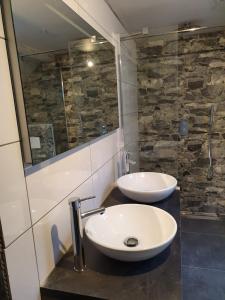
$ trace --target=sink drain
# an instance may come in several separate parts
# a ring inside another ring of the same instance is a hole
[[[129,237],[124,240],[124,244],[128,247],[136,247],[138,244],[138,239],[134,237]]]

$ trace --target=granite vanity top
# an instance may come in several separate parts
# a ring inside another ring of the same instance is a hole
[[[120,262],[109,258],[100,253],[86,238],[85,245],[87,264],[87,270],[82,273],[73,272],[73,254],[71,250],[64,256],[53,271],[49,276],[45,284],[41,289],[43,299],[110,299],[123,300],[127,299],[150,300],[181,300],[181,266],[180,243],[180,214],[179,191],[175,191],[171,196],[164,200],[153,205],[167,211],[176,219],[178,226],[178,231],[175,238],[170,247],[157,256],[146,261],[140,262]],[[136,203],[125,197],[116,187],[102,205],[106,207],[119,204],[130,203]]]

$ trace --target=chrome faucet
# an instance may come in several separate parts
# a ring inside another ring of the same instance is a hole
[[[95,196],[85,198],[81,199],[77,197],[73,198],[72,197],[69,201],[70,208],[71,222],[72,237],[74,256],[74,270],[80,272],[84,271],[86,267],[85,262],[84,244],[83,241],[83,232],[82,219],[98,213],[104,213],[105,209],[104,207],[100,208],[91,210],[84,213],[81,213],[81,202],[95,198]]]

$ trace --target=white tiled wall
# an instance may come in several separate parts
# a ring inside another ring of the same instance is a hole
[[[124,144],[120,130],[115,131],[107,136],[94,142],[82,150],[70,152],[62,158],[27,176],[25,181],[22,165],[22,161],[18,139],[18,133],[8,65],[5,48],[5,40],[0,38],[0,93],[3,103],[0,107],[0,170],[1,174],[0,183],[1,193],[0,208],[0,215],[2,220],[6,247],[5,251],[13,300],[40,300],[39,289],[55,265],[71,244],[70,223],[68,198],[78,196],[83,197],[95,194],[97,198],[82,204],[82,211],[100,206],[113,187],[115,180],[121,172],[121,148]],[[105,37],[109,39],[116,47],[116,52],[119,53],[119,43],[116,33],[125,31],[111,11],[104,0],[63,0]],[[0,37],[2,33],[2,28],[0,23]],[[1,213],[5,210],[4,217]],[[28,192],[27,196],[26,187]]]
[[[114,154],[118,152],[117,135],[116,133],[110,135],[105,138],[98,141],[94,143],[90,146],[91,152],[91,156],[92,172],[96,171],[103,166],[103,164],[113,157]]]
[[[131,40],[129,41],[121,42],[121,71],[122,93],[122,112],[123,128],[124,136],[125,150],[129,152],[131,160],[135,161],[136,164],[130,166],[130,171],[133,172],[139,171],[139,148],[138,113],[138,93],[137,72],[136,49],[135,41]]]
[[[36,222],[45,214],[81,184],[91,175],[90,147],[87,147],[70,155],[36,172],[28,176],[27,177],[27,185],[30,204],[31,209],[32,223]]]
[[[128,115],[134,113],[138,111],[137,98],[137,86],[124,82],[122,82],[122,88],[124,100],[122,104],[122,110],[124,115]]]
[[[112,190],[115,179],[115,167],[114,160],[112,159],[109,161],[100,169],[93,175],[93,180],[94,192],[96,196],[96,205],[98,208],[102,204],[104,200],[108,195],[111,190]]]
[[[39,289],[39,284],[32,231],[30,228],[31,224],[28,200],[22,160],[18,132],[15,110],[13,95],[8,62],[5,39],[2,39],[3,34],[2,21],[0,17],[0,96],[1,100],[0,109],[0,199],[0,214],[5,244],[5,252],[10,283],[12,296],[12,300],[22,300],[27,299],[36,300],[40,300]]]
[[[0,167],[1,165],[0,174],[0,189],[1,193],[0,202],[0,214],[3,231],[4,235],[5,245],[7,246],[20,235],[31,226],[30,216],[28,202],[27,194],[24,175],[19,142],[16,142],[11,144],[0,147]]]
[[[38,274],[36,266],[35,252],[32,234],[32,230],[31,229],[26,232],[9,247],[5,251],[8,272],[12,297],[13,300],[40,300],[39,290],[38,286],[39,286]]]
[[[44,217],[33,227],[34,231],[35,242],[37,255],[38,266],[40,281],[42,285],[46,278],[55,266],[55,265],[72,244],[71,238],[70,215],[68,200],[71,198],[74,197],[85,197],[93,195],[93,190],[92,179],[90,178],[85,182],[78,188],[74,191],[55,208],[51,211]],[[82,204],[83,209],[93,209],[95,205],[94,205],[92,201],[88,201]]]

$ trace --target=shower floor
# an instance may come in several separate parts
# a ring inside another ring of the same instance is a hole
[[[188,217],[181,217],[181,238],[182,260],[182,270],[183,292],[183,300],[221,300],[225,299],[225,221],[199,219],[195,219]]]

